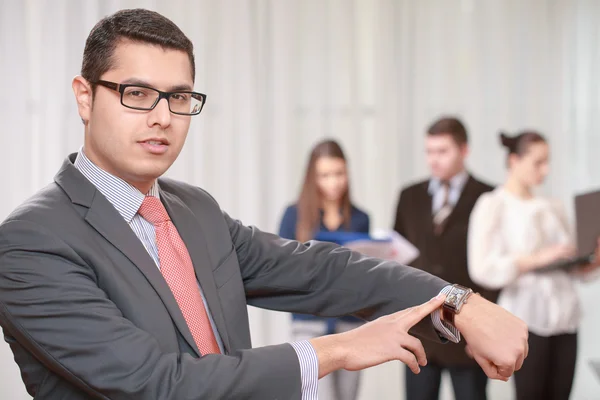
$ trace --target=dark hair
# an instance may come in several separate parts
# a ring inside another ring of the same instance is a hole
[[[316,145],[311,152],[302,188],[297,205],[298,213],[296,232],[296,239],[303,242],[312,239],[319,226],[320,220],[321,198],[316,181],[316,164],[318,160],[323,157],[328,157],[339,158],[346,161],[346,158],[340,145],[335,140],[324,140]],[[351,217],[351,206],[349,184],[341,199],[341,209],[345,228],[349,230]]]
[[[454,117],[444,117],[435,121],[429,128],[427,132],[428,136],[449,135],[452,137],[456,144],[463,145],[468,143],[468,138],[466,129],[462,122],[458,119]]]
[[[86,41],[83,56],[81,75],[95,87],[94,83],[107,71],[113,67],[114,59],[113,55],[119,41],[125,39],[137,42],[157,45],[169,49],[185,51],[190,59],[192,80],[195,80],[195,65],[192,42],[187,37],[171,20],[156,12],[143,9],[126,9],[117,12],[100,20],[91,31]]]
[[[514,136],[509,136],[507,133],[501,132],[499,136],[502,146],[508,149],[508,154],[514,154],[520,156],[524,155],[528,151],[530,146],[535,143],[545,143],[547,142],[544,136],[539,133],[535,131],[524,131]]]

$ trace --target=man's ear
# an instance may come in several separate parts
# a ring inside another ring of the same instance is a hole
[[[93,94],[91,85],[86,79],[81,76],[76,76],[72,82],[72,87],[76,100],[78,107],[78,111],[81,118],[85,126],[90,118],[91,114],[93,98]]]

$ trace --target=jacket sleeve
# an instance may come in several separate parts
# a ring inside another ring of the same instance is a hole
[[[448,283],[425,272],[392,262],[367,257],[330,243],[312,241],[305,243],[284,239],[252,227],[248,227],[224,214],[228,225],[240,266],[248,303],[252,305],[268,309],[330,317],[352,315],[369,320],[423,303],[436,296]],[[432,340],[441,341],[429,317],[413,328],[413,333]]]

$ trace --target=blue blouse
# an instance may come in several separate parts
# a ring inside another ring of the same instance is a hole
[[[296,205],[291,205],[286,210],[284,214],[280,225],[279,236],[287,239],[296,240],[296,230],[298,211]],[[370,222],[369,217],[366,213],[354,206],[351,207],[351,217],[350,226],[347,231],[361,233],[369,233],[370,229]],[[335,230],[330,230],[324,225],[323,218],[323,212],[321,212],[321,217],[319,231],[330,232],[341,232],[346,231],[344,222]]]
[[[351,207],[351,217],[349,229],[347,229],[344,220],[336,230],[330,230],[324,225],[323,218],[323,212],[321,212],[321,216],[319,230],[315,236],[318,240],[319,232],[323,233],[323,237],[327,237],[326,233],[333,232],[352,232],[368,234],[370,229],[370,222],[369,217],[366,213],[354,206]],[[279,236],[292,240],[296,240],[296,231],[298,212],[296,205],[290,205],[286,210],[284,214],[280,225]],[[338,318],[325,318],[302,314],[293,314],[293,320],[322,320],[327,323],[327,334],[332,334],[335,330],[335,323]],[[348,322],[361,322],[360,319],[350,316],[346,316],[338,319]]]

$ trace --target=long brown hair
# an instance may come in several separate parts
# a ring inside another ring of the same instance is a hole
[[[316,162],[322,157],[326,157],[339,158],[347,162],[345,155],[340,145],[335,140],[326,140],[317,144],[311,152],[302,188],[297,205],[298,211],[298,215],[296,231],[296,239],[303,242],[312,239],[317,231],[320,223],[321,197],[316,180]],[[349,181],[347,187],[340,201],[344,227],[346,229],[350,229],[351,213],[351,207]]]

